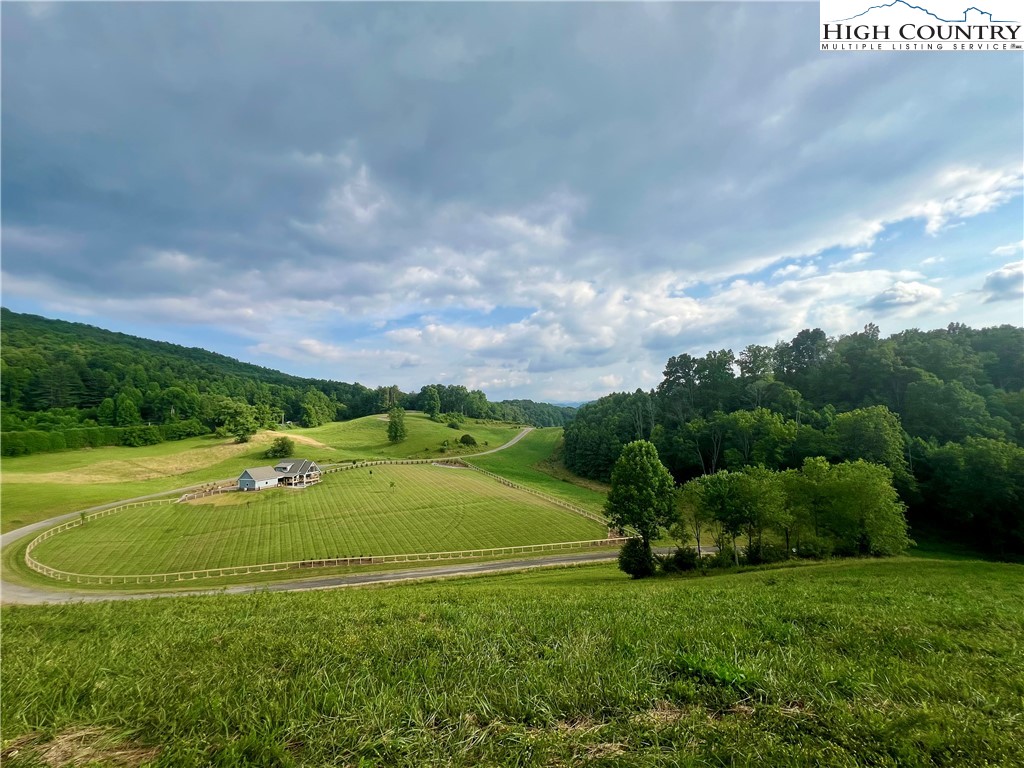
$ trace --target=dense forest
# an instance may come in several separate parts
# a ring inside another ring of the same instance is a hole
[[[582,407],[565,432],[564,462],[579,475],[607,481],[623,446],[635,439],[650,439],[678,483],[718,472],[759,466],[772,471],[800,469],[807,458],[824,457],[833,463],[862,460],[886,466],[916,528],[932,528],[953,532],[995,552],[1024,552],[1024,331],[1010,325],[977,330],[955,323],[942,330],[908,330],[882,339],[875,325],[850,335],[830,339],[821,329],[808,329],[774,346],[750,345],[736,355],[730,350],[711,351],[701,358],[683,354],[669,358],[661,382],[655,390],[612,394]]]
[[[384,412],[395,406],[424,411],[426,396],[433,391],[443,412],[474,418],[498,419],[542,426],[561,426],[571,419],[576,409],[518,400],[490,403],[483,392],[456,385],[431,385],[415,393],[402,392],[397,386],[370,388],[357,383],[301,378],[199,349],[143,339],[84,325],[12,312],[2,309],[0,372],[0,401],[2,405],[3,455],[12,455],[99,445],[139,445],[219,431],[240,435],[287,422],[310,426]]]

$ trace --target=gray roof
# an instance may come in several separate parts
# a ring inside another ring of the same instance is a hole
[[[247,474],[253,481],[263,481],[271,479],[278,479],[281,475],[273,467],[267,466],[251,468],[245,469],[238,479]]]
[[[321,472],[320,468],[313,461],[301,459],[287,460],[278,463],[274,469],[278,474],[278,476],[289,477],[308,474],[312,472]]]

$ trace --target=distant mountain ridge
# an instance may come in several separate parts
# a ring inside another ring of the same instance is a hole
[[[260,427],[288,421],[314,426],[325,421],[353,418],[380,412],[395,404],[418,410],[424,391],[404,393],[397,386],[370,388],[358,383],[299,377],[199,348],[146,339],[85,324],[18,313],[0,307],[2,430],[6,432],[33,430],[49,432],[87,427],[129,427],[160,424],[165,434],[197,433],[222,426],[231,401],[254,410]],[[573,417],[574,409],[526,400],[489,402],[484,393],[459,386],[436,385],[443,411],[478,418],[492,418],[544,426],[561,426]]]

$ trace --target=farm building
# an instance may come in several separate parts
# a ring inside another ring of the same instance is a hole
[[[267,466],[245,469],[238,479],[238,488],[243,491],[254,490],[280,486],[304,487],[319,482],[321,478],[321,471],[318,465],[313,461],[301,459],[289,459],[281,462],[274,467]]]

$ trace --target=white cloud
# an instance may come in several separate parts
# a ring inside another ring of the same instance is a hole
[[[942,291],[938,288],[915,281],[896,281],[890,287],[876,295],[863,306],[868,309],[885,314],[896,310],[906,316],[910,314],[918,314],[923,311],[930,309],[942,300]]]
[[[1018,252],[1024,251],[1024,240],[1007,244],[996,248],[990,253],[993,255],[1003,257],[1012,256]]]
[[[861,251],[853,254],[848,258],[833,265],[833,268],[837,269],[852,266],[856,266],[862,264],[870,259],[874,256],[874,253],[869,251]]]
[[[1019,169],[986,169],[975,167],[953,167],[940,172],[934,179],[931,199],[912,204],[903,210],[906,218],[924,218],[926,222],[926,233],[936,235],[953,220],[970,218],[989,211],[1021,194],[1024,175]]]
[[[987,294],[985,299],[986,303],[1015,300],[1020,301],[1024,296],[1024,261],[1006,264],[998,270],[990,273],[986,276],[982,289]]]

